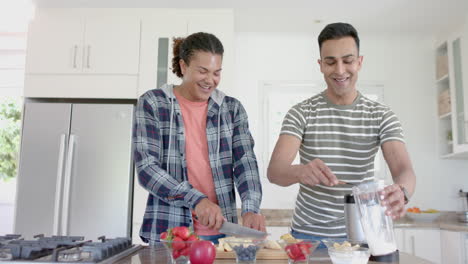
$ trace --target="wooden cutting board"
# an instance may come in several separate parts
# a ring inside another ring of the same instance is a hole
[[[287,260],[288,258],[286,254],[283,250],[279,249],[260,249],[257,253],[256,259],[274,260],[278,259],[281,260]],[[234,251],[227,252],[218,250],[216,252],[216,259],[234,259],[236,258],[235,253]]]

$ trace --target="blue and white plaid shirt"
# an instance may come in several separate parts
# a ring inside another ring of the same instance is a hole
[[[208,197],[192,187],[188,180],[185,150],[185,130],[180,107],[173,93],[174,85],[165,85],[159,89],[150,90],[140,97],[136,108],[133,140],[135,148],[134,155],[139,182],[149,193],[147,204],[140,235],[145,242],[159,241],[159,234],[172,227],[193,225],[191,212],[200,200]],[[234,185],[237,189],[242,202],[242,213],[249,212],[259,213],[262,193],[256,158],[253,150],[254,142],[248,127],[248,119],[244,108],[237,99],[224,95],[221,91],[215,90],[209,99],[208,106],[206,132],[208,144],[209,159],[212,171],[217,200],[224,217],[231,222],[237,222],[237,218]]]

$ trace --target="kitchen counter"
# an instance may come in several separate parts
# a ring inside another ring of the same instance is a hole
[[[120,260],[114,263],[117,264],[166,264],[168,260],[167,251],[162,245],[159,245],[155,247],[144,247],[140,250],[131,255]],[[400,259],[399,264],[427,264],[432,263],[426,260],[410,255],[406,253],[400,253]],[[311,258],[311,263],[319,263],[328,264],[332,263],[327,256],[326,250],[321,249],[315,252],[316,258]],[[287,260],[257,260],[256,263],[261,264],[284,264],[288,262]],[[213,263],[217,264],[221,264],[236,263],[235,259],[224,259],[222,260],[217,260]],[[383,262],[375,262],[369,261],[368,263],[372,263],[376,264],[378,263],[383,264]]]
[[[432,222],[418,221],[413,220],[407,217],[406,216],[394,222],[394,226],[398,228],[429,228],[452,231],[461,232],[468,232],[468,223],[462,223],[457,220],[457,216],[455,212],[446,211],[442,211],[441,216]],[[262,214],[265,216],[267,228],[270,226],[284,226],[289,227],[292,219],[293,210],[289,209],[262,209]]]
[[[458,221],[457,216],[455,212],[441,212],[441,214],[438,218],[430,222],[426,221],[416,221],[411,219],[406,216],[396,221],[395,222],[394,226],[398,228],[428,228],[444,230],[450,231],[461,232],[468,232],[468,223],[463,223]]]

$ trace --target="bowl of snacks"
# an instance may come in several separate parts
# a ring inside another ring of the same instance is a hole
[[[320,243],[320,240],[296,239],[291,236],[290,238],[286,239],[282,239],[278,241],[278,243],[286,253],[288,257],[288,264],[307,264],[309,260],[313,253]]]
[[[227,238],[222,241],[226,244],[235,252],[236,258],[236,263],[248,264],[252,263],[256,263],[256,256],[259,249],[261,249],[263,244],[265,240],[256,238],[241,238],[234,237],[230,238]]]
[[[430,222],[435,220],[441,215],[440,211],[433,209],[421,210],[420,208],[416,207],[411,207],[413,208],[408,208],[406,214],[408,218],[415,221],[419,221]]]
[[[370,252],[369,248],[362,246],[361,243],[355,242],[350,242],[343,238],[344,239],[325,239],[321,241],[326,245],[328,249],[328,253],[331,259],[333,264],[367,264],[370,256]]]

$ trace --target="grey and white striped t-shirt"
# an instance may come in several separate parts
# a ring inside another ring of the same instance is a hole
[[[285,116],[282,126],[281,135],[293,135],[302,141],[299,152],[301,164],[305,164],[317,158],[321,159],[341,181],[357,183],[368,182],[374,180],[374,158],[380,145],[387,141],[395,140],[404,141],[402,127],[397,117],[388,107],[367,98],[359,93],[352,105],[335,105],[328,100],[325,91],[292,107]],[[310,186],[300,184],[292,224],[292,228],[296,231],[307,234],[328,237],[346,236],[344,216],[344,195],[353,192],[348,185],[341,185],[330,187],[322,185]]]

